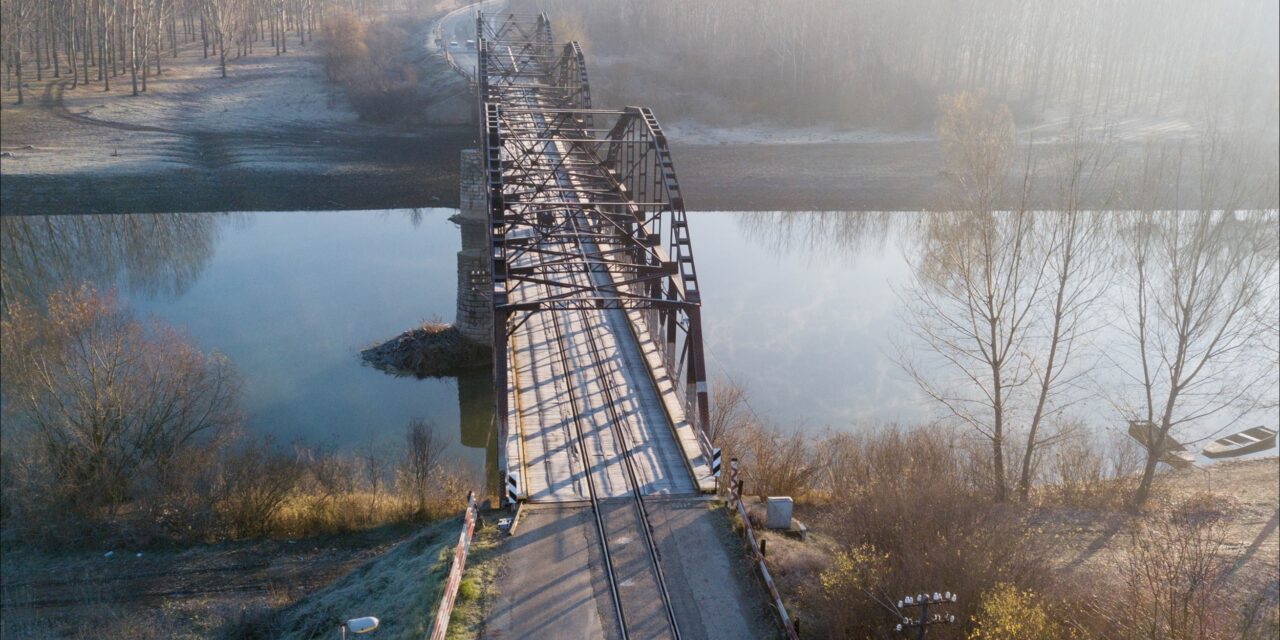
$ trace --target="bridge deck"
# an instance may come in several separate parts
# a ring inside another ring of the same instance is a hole
[[[687,314],[684,286],[693,286],[691,255],[669,256],[640,236],[656,241],[664,218],[683,205],[671,192],[634,191],[635,176],[614,174],[620,167],[656,185],[675,179],[651,145],[612,159],[618,166],[611,170],[597,142],[625,128],[594,128],[591,109],[569,117],[565,100],[578,94],[557,75],[572,61],[576,45],[565,45],[563,57],[553,59],[545,22],[522,24],[514,14],[491,34],[483,34],[480,59],[482,103],[496,105],[501,123],[486,135],[499,154],[489,153],[490,179],[498,178],[504,210],[489,215],[495,230],[496,289],[504,297],[494,310],[521,309],[501,320],[506,327],[506,385],[499,411],[504,419],[503,465],[516,483],[515,496],[531,502],[589,501],[588,476],[600,499],[638,494],[691,494],[715,490],[707,444],[687,417],[686,388],[678,388],[668,366],[686,366],[701,355],[700,342],[680,344],[694,354],[675,363],[645,328],[653,325],[636,306],[636,298]],[[664,261],[673,266],[670,294],[657,294],[636,275],[657,273]],[[657,128],[637,111],[624,121]],[[627,458],[635,468],[634,488],[626,472]],[[610,150],[615,154],[626,145],[619,139]],[[679,330],[688,332],[687,316],[683,315]],[[705,383],[699,382],[699,398],[705,400]],[[618,217],[623,209],[631,212],[624,222]],[[620,296],[630,298],[625,309]]]
[[[514,425],[507,445],[507,460],[521,461],[521,493],[532,502],[587,500],[583,471],[591,468],[603,497],[628,495],[621,458],[624,447],[629,446],[644,494],[695,493],[702,488],[695,478],[708,478],[711,473],[701,456],[693,429],[683,418],[683,411],[651,340],[641,349],[626,311],[617,309],[548,311],[531,316],[512,337],[509,350],[513,375],[509,424]],[[571,384],[578,399],[588,453],[594,458],[584,465],[573,440],[569,388]],[[626,443],[617,442],[611,431],[604,393],[605,384],[611,385]],[[535,285],[521,283],[512,289],[513,304],[536,296]],[[587,331],[594,332],[603,361],[595,361],[587,343]],[[557,340],[555,323],[559,323],[564,340]],[[563,360],[571,363],[568,377],[563,369]],[[598,271],[593,278],[610,277]]]

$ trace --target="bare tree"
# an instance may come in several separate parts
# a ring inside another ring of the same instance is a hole
[[[745,387],[731,379],[724,381],[716,381],[713,385],[712,397],[714,401],[711,406],[710,417],[707,427],[707,436],[714,446],[724,448],[732,442],[737,442],[737,432],[750,420]]]
[[[1129,288],[1116,302],[1125,339],[1108,355],[1125,382],[1105,394],[1124,419],[1139,422],[1146,431],[1146,461],[1133,504],[1141,505],[1149,498],[1156,469],[1172,436],[1211,420],[1221,431],[1275,400],[1276,387],[1274,363],[1277,272],[1278,224],[1276,211],[1241,211],[1236,203],[1246,202],[1272,185],[1260,184],[1244,168],[1246,155],[1227,152],[1215,131],[1204,132],[1198,149],[1201,172],[1198,194],[1205,204],[1195,212],[1152,211],[1147,204],[1153,193],[1172,181],[1176,191],[1185,155],[1148,154],[1145,173],[1126,193],[1138,210],[1123,217],[1118,232],[1120,271]]]
[[[1134,294],[1121,300],[1130,347],[1119,355],[1128,356],[1117,363],[1137,393],[1114,399],[1125,418],[1149,425],[1146,462],[1133,502],[1140,505],[1148,499],[1157,464],[1167,452],[1163,447],[1173,432],[1222,413],[1229,426],[1262,404],[1269,385],[1274,385],[1274,371],[1261,348],[1269,328],[1256,307],[1272,299],[1267,292],[1276,286],[1276,214],[1202,211],[1194,213],[1141,212],[1130,215],[1123,237]]]
[[[1009,167],[1015,131],[1012,115],[1006,105],[997,103],[990,99],[984,91],[946,95],[939,99],[939,116],[936,126],[948,168],[948,175],[953,183],[953,208],[977,212],[989,212],[1003,190],[1006,173]]]
[[[410,490],[418,501],[420,511],[426,512],[429,502],[429,492],[432,488],[432,483],[439,478],[443,453],[447,445],[446,441],[437,434],[433,425],[421,418],[413,418],[408,425],[406,433],[406,451],[402,469],[402,474]]]
[[[1016,405],[1015,393],[1022,390],[1033,374],[1026,354],[1043,288],[1042,257],[1033,253],[1034,214],[1026,212],[984,213],[930,214],[923,249],[915,259],[913,282],[903,294],[909,330],[929,352],[923,355],[905,345],[900,345],[898,360],[923,391],[990,443],[992,491],[997,501],[1007,498],[1006,449]]]
[[[18,428],[30,430],[50,464],[50,473],[58,489],[76,507],[92,514],[101,510],[110,515],[132,497],[132,492],[144,479],[168,477],[181,467],[188,454],[231,433],[240,421],[236,406],[238,383],[229,365],[221,357],[204,355],[180,335],[165,327],[141,323],[115,307],[114,300],[87,286],[50,295],[46,315],[32,306],[14,303],[0,322],[5,347],[3,389],[6,409],[16,415]]]
[[[1045,257],[1035,251],[1035,219],[1028,211],[996,213],[990,209],[1003,184],[1013,132],[1012,121],[1007,108],[985,104],[981,95],[964,94],[950,98],[938,125],[955,184],[956,212],[927,214],[918,251],[911,258],[914,276],[908,291],[903,292],[909,330],[930,352],[926,359],[902,344],[899,361],[924,392],[990,443],[993,493],[998,501],[1008,496],[1005,455],[1014,404],[1013,395],[1032,375],[1025,353],[1042,289]]]
[[[844,124],[915,127],[934,119],[933,102],[944,93],[984,88],[1034,118],[1053,108],[1069,108],[1072,115],[1101,114],[1117,118],[1144,115],[1197,115],[1205,101],[1228,102],[1214,107],[1239,113],[1242,121],[1276,123],[1275,4],[1248,0],[1230,0],[1210,5],[1189,0],[1132,0],[1120,3],[1077,0],[1049,3],[994,3],[977,0],[912,0],[887,6],[875,0],[763,0],[747,3],[734,0],[668,0],[661,2],[578,0],[512,0],[514,11],[549,11],[560,34],[565,23],[592,35],[589,51],[605,67],[593,89],[602,103],[631,104],[640,99],[661,112],[676,110],[689,117],[723,118],[726,112],[802,124],[818,121]],[[709,99],[688,99],[693,90]]]
[[[36,0],[6,0],[0,4],[0,12],[3,18],[3,36],[5,43],[10,44],[8,55],[11,61],[16,78],[17,96],[16,103],[20,105],[24,103],[23,50],[23,34],[32,27],[32,23],[42,5]]]
[[[1027,499],[1033,481],[1035,456],[1038,450],[1064,434],[1045,434],[1041,425],[1069,404],[1071,399],[1064,397],[1067,390],[1076,386],[1084,372],[1071,367],[1080,354],[1083,339],[1098,328],[1094,311],[1106,290],[1108,275],[1107,263],[1104,259],[1106,228],[1101,213],[1080,209],[1083,196],[1096,188],[1094,183],[1103,177],[1103,171],[1110,163],[1110,152],[1105,140],[1094,143],[1087,139],[1083,130],[1078,130],[1068,153],[1069,166],[1056,198],[1056,211],[1038,213],[1039,245],[1036,249],[1048,256],[1046,294],[1053,302],[1040,313],[1045,338],[1028,350],[1037,389],[1034,408],[1027,431],[1018,485],[1019,497]]]

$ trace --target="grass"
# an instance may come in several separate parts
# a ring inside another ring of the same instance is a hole
[[[419,513],[417,501],[406,495],[386,492],[352,491],[330,496],[315,495],[299,492],[288,497],[271,520],[272,528],[271,535],[278,537],[299,538],[320,535],[338,535],[366,530],[389,524],[405,524],[422,521],[424,515]]]
[[[424,637],[430,633],[462,522],[459,516],[430,525],[420,533],[387,552],[357,568],[327,587],[286,608],[228,630],[227,635],[233,637],[256,637],[249,628],[261,629],[263,637],[297,640],[326,637],[341,620],[362,616],[376,616],[382,622],[376,636],[382,640]],[[464,576],[450,621],[448,638],[469,639],[477,636],[494,593],[494,576],[497,570],[496,553],[500,535],[494,525],[481,522],[475,531]]]
[[[496,596],[496,586],[495,577],[500,567],[498,551],[503,535],[492,521],[486,524],[482,521],[481,525],[477,527],[472,543],[464,576],[450,621],[447,637],[453,640],[470,640],[479,636],[483,629],[483,622]]]
[[[362,616],[376,616],[382,621],[377,636],[383,640],[399,638],[421,638],[429,633],[448,565],[448,554],[456,542],[461,518],[452,518],[431,525],[419,534],[386,553],[366,563],[324,589],[271,616],[269,620],[260,623],[268,637],[303,640],[329,635],[341,620]]]

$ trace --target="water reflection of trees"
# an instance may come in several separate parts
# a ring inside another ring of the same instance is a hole
[[[738,225],[746,237],[765,246],[775,252],[788,253],[839,255],[884,250],[890,238],[914,224],[915,213],[909,212],[860,211],[763,211],[737,214]]]
[[[990,444],[991,476],[996,498],[1004,498],[1006,481],[1015,476],[1025,497],[1033,478],[1037,450],[1064,437],[1079,404],[1091,402],[1117,419],[1151,425],[1158,444],[1173,436],[1186,445],[1214,429],[1221,431],[1272,406],[1278,382],[1274,362],[1277,306],[1278,217],[1276,211],[993,212],[923,213],[907,255],[914,277],[903,293],[905,322],[913,341],[901,345],[900,362],[927,395]],[[1135,501],[1145,499],[1156,464],[1166,452],[1151,447]],[[1006,454],[1021,455],[1021,473],[1005,467]]]
[[[7,306],[11,300],[43,301],[49,293],[69,283],[92,282],[112,287],[122,279],[129,289],[149,295],[181,295],[196,281],[212,256],[222,214],[128,214],[118,215],[0,216],[0,300]]]

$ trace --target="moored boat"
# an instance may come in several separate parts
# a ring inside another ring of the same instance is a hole
[[[1202,453],[1206,457],[1215,459],[1236,457],[1264,451],[1275,448],[1277,443],[1277,430],[1263,426],[1259,426],[1214,440],[1203,448]]]
[[[1156,449],[1155,443],[1159,441],[1159,449],[1160,461],[1176,468],[1183,469],[1194,466],[1194,455],[1187,451],[1185,446],[1167,434],[1160,440],[1159,435],[1159,430],[1153,423],[1143,420],[1129,420],[1128,425],[1128,434],[1147,449]]]

